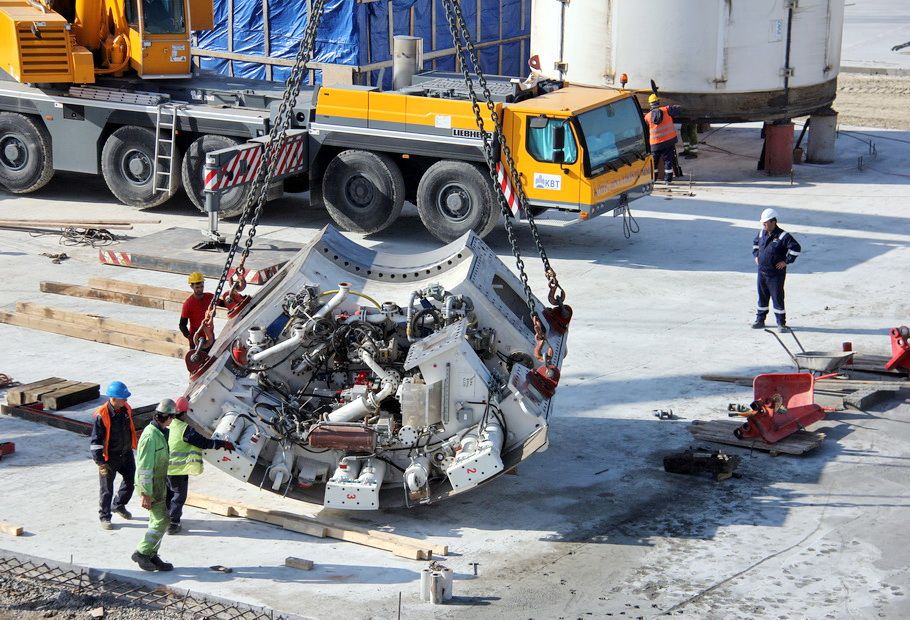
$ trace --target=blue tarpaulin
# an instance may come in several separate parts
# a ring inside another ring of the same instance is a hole
[[[367,73],[358,81],[390,87],[391,81],[391,37],[395,35],[421,36],[425,55],[437,50],[449,50],[454,46],[441,0],[377,0],[370,2],[351,0],[326,0],[325,12],[318,31],[313,61],[351,66],[357,68],[388,61],[389,67]],[[308,0],[215,0],[215,29],[197,32],[197,47],[206,50],[287,59],[295,57],[308,20]],[[484,73],[523,76],[527,73],[528,36],[530,29],[531,0],[461,0],[461,6],[473,40],[479,47],[480,60]],[[265,64],[209,58],[200,58],[201,69],[248,78],[267,79],[268,73]],[[424,69],[451,70],[455,68],[453,54],[424,62]],[[290,69],[273,66],[272,79],[285,80]],[[267,29],[264,17],[268,13]]]

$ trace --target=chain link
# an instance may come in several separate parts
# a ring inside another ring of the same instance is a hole
[[[323,14],[326,0],[313,0],[305,32],[301,41],[275,120],[270,129],[268,140],[263,145],[262,163],[253,182],[221,275],[205,319],[207,323],[214,318],[215,308],[223,289],[246,226],[250,226],[239,263],[232,279],[237,290],[241,290],[245,283],[245,263],[253,244],[257,226],[265,204],[271,180],[274,175],[275,164],[284,145],[293,114],[293,107],[300,92],[307,65],[313,56],[317,30]]]
[[[462,40],[470,41],[470,34],[467,30],[460,8],[455,0],[442,0],[457,57],[462,66],[462,71],[483,143],[483,148],[489,174],[496,191],[497,198],[504,220],[507,235],[516,264],[520,280],[522,284],[532,325],[539,321],[533,295],[529,284],[524,262],[519,249],[509,208],[504,193],[496,178],[496,158],[493,151],[492,134],[487,133],[478,100]],[[479,64],[472,46],[468,48],[475,71],[480,79],[491,117],[501,136],[501,126],[498,115],[492,105],[492,96],[481,73],[477,71]],[[500,145],[504,145],[504,141],[499,139]]]
[[[464,60],[464,49],[460,46],[462,37],[483,94],[486,105],[498,135],[499,146],[506,161],[508,176],[512,183],[520,209],[525,213],[537,250],[543,264],[550,290],[549,302],[561,306],[565,298],[565,292],[559,284],[555,271],[551,266],[533,215],[527,207],[527,200],[520,175],[517,171],[508,143],[504,138],[502,120],[496,110],[485,76],[482,71],[476,50],[459,3],[454,0],[444,0],[449,24],[457,54],[462,61],[462,67],[476,117],[483,133],[483,123],[467,64]],[[489,160],[491,176],[495,187],[500,188],[496,176],[495,166]],[[511,233],[510,213],[507,208],[504,212],[507,232]],[[501,189],[496,190],[501,196],[500,203],[505,204],[505,198],[501,194]],[[450,17],[450,6],[454,17]],[[456,33],[456,25],[461,34]]]

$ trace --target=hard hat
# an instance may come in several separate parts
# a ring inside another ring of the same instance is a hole
[[[175,403],[172,399],[166,398],[161,400],[155,409],[156,413],[169,416],[173,416],[177,414],[177,411]]]
[[[648,103],[651,104],[655,103],[660,101],[658,95],[652,93],[648,98]]]
[[[108,386],[106,392],[106,396],[119,399],[128,399],[131,395],[131,394],[124,383],[120,381],[113,381]]]
[[[186,413],[189,409],[189,402],[187,398],[182,396],[175,399],[175,405],[176,411],[178,415]]]
[[[778,215],[776,211],[772,208],[766,208],[761,214],[760,218],[760,222],[764,223],[773,219],[775,220],[778,219]]]
[[[188,279],[188,284],[195,284],[204,282],[204,276],[201,272],[193,272],[189,274]]]

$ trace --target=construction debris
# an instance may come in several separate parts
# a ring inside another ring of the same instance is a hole
[[[287,557],[285,560],[285,565],[289,567],[307,571],[312,570],[314,563],[310,560],[293,557]]]
[[[683,452],[665,456],[663,462],[665,472],[689,475],[697,475],[703,473],[709,473],[715,481],[725,480],[735,476],[740,477],[734,473],[740,462],[740,456],[726,454],[720,451],[710,451],[699,448],[697,449],[690,449]]]
[[[0,462],[4,457],[15,453],[15,443],[11,442],[0,442]]]

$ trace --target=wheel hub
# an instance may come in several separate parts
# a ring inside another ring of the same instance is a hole
[[[122,169],[123,177],[132,183],[138,185],[144,185],[150,180],[152,171],[152,163],[150,158],[145,152],[135,149],[130,149],[124,156],[122,160]]]
[[[17,136],[8,134],[0,138],[0,162],[5,168],[16,171],[25,168],[28,162],[28,150],[26,146]]]
[[[454,221],[463,221],[469,216],[472,210],[472,204],[471,197],[462,186],[455,184],[448,184],[438,193],[437,205],[441,213],[447,218]]]
[[[345,189],[345,193],[348,203],[359,208],[365,208],[371,205],[374,199],[374,189],[373,185],[369,180],[362,176],[355,176],[350,179],[346,185]]]

